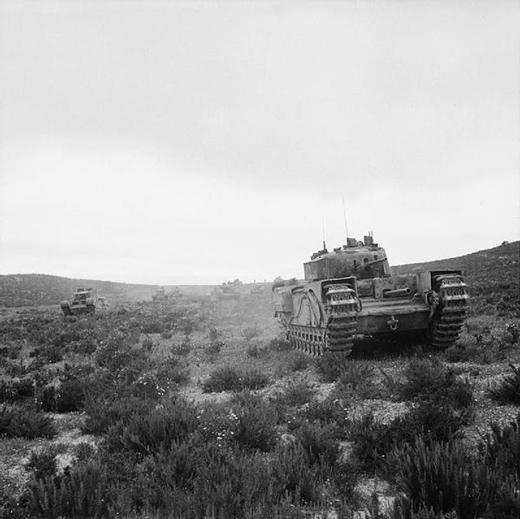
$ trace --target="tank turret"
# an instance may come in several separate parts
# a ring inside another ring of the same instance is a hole
[[[311,255],[311,261],[304,263],[304,270],[305,280],[311,281],[346,277],[353,276],[359,279],[365,279],[377,277],[388,277],[392,275],[390,266],[384,249],[373,242],[372,236],[365,236],[365,242],[358,241],[353,238],[348,238],[346,245],[336,248],[330,253],[326,248]]]

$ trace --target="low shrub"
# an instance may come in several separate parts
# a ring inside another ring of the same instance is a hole
[[[27,513],[23,506],[22,500],[19,495],[14,495],[11,488],[9,488],[9,484],[2,484],[0,487],[0,517],[14,519],[27,519]]]
[[[456,373],[436,358],[414,359],[408,365],[405,371],[405,382],[401,383],[400,392],[401,397],[405,399],[412,399],[418,401],[421,405],[435,407],[449,407],[455,410],[466,410],[465,419],[471,418],[471,410],[474,405],[473,388],[469,381],[458,379]]]
[[[210,375],[208,379],[202,385],[203,392],[207,393],[212,392],[219,392],[233,390],[238,391],[243,387],[240,378],[240,372],[235,368],[228,366],[223,366],[223,367],[215,369]]]
[[[157,375],[154,371],[149,371],[141,374],[131,385],[131,391],[132,395],[140,399],[155,400],[155,401],[162,397],[166,393],[166,388],[159,381]]]
[[[136,487],[137,500],[141,502],[141,513],[146,512],[146,516],[179,517],[190,519],[205,517],[273,517],[272,510],[279,498],[280,491],[272,484],[272,471],[269,461],[263,456],[244,452],[231,445],[221,445],[211,442],[205,444],[196,441],[189,443],[175,444],[170,452],[162,452],[154,456],[150,456],[142,463]]]
[[[143,340],[143,341],[141,345],[142,349],[148,353],[152,352],[154,347],[155,346],[152,338],[148,336]]]
[[[57,468],[56,456],[64,450],[59,446],[52,445],[51,446],[31,451],[28,461],[24,466],[25,469],[31,472],[34,477],[38,480],[42,479],[46,477],[53,476],[56,474]]]
[[[270,381],[269,376],[257,369],[250,369],[241,373],[240,377],[242,385],[242,389],[246,389],[255,390],[261,389],[269,385]]]
[[[286,339],[276,338],[270,340],[268,346],[269,349],[280,352],[289,351],[291,351],[293,348],[290,343]]]
[[[474,412],[473,408],[467,409],[457,409],[450,405],[446,405],[441,402],[437,405],[433,405],[427,402],[420,404],[403,417],[399,424],[398,431],[392,431],[396,440],[399,436],[398,432],[401,428],[411,430],[418,436],[423,436],[429,441],[448,441],[457,435],[462,436],[461,427],[470,424],[474,416]]]
[[[96,397],[91,397],[86,400],[85,409],[87,416],[81,431],[87,434],[101,434],[106,433],[111,426],[120,421],[129,421],[133,415],[148,415],[155,406],[155,401],[151,400],[142,399],[132,396],[127,396],[119,398],[111,396],[110,398],[102,394]]]
[[[487,436],[483,451],[483,463],[493,471],[499,481],[498,488],[492,502],[493,517],[498,517],[506,519],[515,519],[520,516],[520,494],[518,490],[520,486],[520,413],[515,420],[502,428],[495,423],[491,424],[492,431]]]
[[[28,367],[21,361],[7,361],[2,367],[6,375],[13,377],[25,377],[32,368],[33,364],[35,364],[35,361],[32,362],[30,368]],[[43,361],[41,365],[45,365]]]
[[[309,464],[309,458],[302,445],[297,443],[282,443],[278,445],[274,453],[272,481],[275,488],[279,489],[280,494],[287,497],[292,503],[304,502],[307,503],[317,502],[320,498],[321,494],[321,488],[324,481],[320,473],[320,466]]]
[[[235,432],[237,420],[237,416],[230,406],[226,403],[207,402],[200,406],[198,412],[199,425],[197,433],[204,442],[213,442],[220,445],[228,444],[232,443]]]
[[[56,386],[51,385],[43,388],[40,395],[39,402],[43,410],[52,412],[61,413],[73,412],[82,410],[84,406],[86,398],[84,381],[78,380],[67,380]]]
[[[339,443],[336,437],[334,429],[330,426],[321,424],[318,422],[312,422],[303,421],[300,425],[293,433],[306,454],[310,464],[319,466],[321,470],[322,475],[329,475],[332,471],[339,454]]]
[[[342,373],[349,369],[349,366],[352,361],[345,357],[339,357],[331,353],[326,353],[319,357],[316,365],[317,371],[322,381],[327,383],[334,382],[339,378]]]
[[[157,370],[157,380],[159,385],[164,388],[174,388],[179,386],[183,386],[189,383],[190,379],[190,371],[188,367],[184,365],[174,358],[171,358],[161,364]]]
[[[96,452],[96,448],[91,443],[87,442],[77,443],[74,447],[73,452],[78,461],[86,461],[94,456]]]
[[[307,355],[299,351],[295,351],[293,355],[292,354],[288,360],[288,371],[295,372],[302,371],[308,368],[311,362],[311,358]]]
[[[34,380],[31,378],[26,377],[26,378],[10,380],[0,380],[0,403],[4,402],[13,403],[19,400],[30,398],[34,396]]]
[[[520,412],[514,421],[502,428],[495,423],[490,424],[492,431],[488,435],[486,439],[485,460],[487,464],[501,471],[504,476],[513,476],[520,477]]]
[[[252,450],[270,451],[276,443],[277,434],[276,430],[277,416],[266,402],[258,395],[253,394],[249,390],[244,392],[235,394],[231,401],[231,416],[233,420],[232,439],[242,448]]]
[[[373,365],[366,362],[353,361],[344,364],[342,372],[337,376],[335,391],[336,395],[355,394],[360,397],[365,398],[376,396],[377,390],[374,384],[375,369]]]
[[[90,355],[94,353],[97,349],[97,345],[96,341],[92,338],[85,338],[71,344],[69,348],[70,352],[82,355]]]
[[[346,435],[346,431],[349,424],[349,413],[347,408],[340,399],[328,397],[323,400],[316,400],[310,401],[308,405],[300,411],[300,417],[311,422],[320,422],[321,424],[330,426],[334,428],[336,436],[341,439],[345,439]]]
[[[193,405],[180,398],[175,398],[163,405],[159,406],[144,414],[134,412],[128,416],[122,418],[107,430],[106,444],[110,450],[122,450],[134,452],[140,455],[145,455],[169,448],[173,442],[186,440],[189,436],[197,430],[198,424],[197,410]]]
[[[221,331],[214,327],[210,328],[208,333],[209,339],[209,345],[205,347],[204,352],[209,361],[214,362],[220,353],[221,349],[225,346],[225,342]]]
[[[306,377],[299,376],[299,377],[289,380],[281,392],[277,393],[272,399],[274,404],[279,407],[292,407],[301,406],[310,402],[314,399],[316,391],[314,384],[309,381]]]
[[[172,343],[171,350],[171,354],[179,356],[185,356],[189,355],[192,349],[191,338],[192,337],[187,333],[180,344]]]
[[[246,354],[251,357],[253,358],[257,358],[260,354],[261,351],[256,343],[252,343],[254,344],[248,344],[246,350]]]
[[[132,346],[135,340],[131,332],[118,330],[110,335],[105,341],[101,341],[95,353],[95,359],[98,366],[105,369],[121,378],[129,378],[132,373],[143,371],[143,367],[147,364],[147,360],[145,352],[140,349],[133,349]]]
[[[402,418],[398,418],[393,421],[392,425],[379,423],[375,419],[373,413],[369,412],[357,419],[351,420],[347,428],[347,436],[349,440],[353,441],[353,453],[358,461],[360,468],[370,471],[381,469],[384,464],[387,455],[395,446],[397,442],[405,442],[412,441],[414,437],[414,431],[407,430],[402,424]],[[403,433],[401,436],[395,437],[394,430],[398,434]]]
[[[410,399],[427,397],[435,395],[442,388],[452,385],[456,377],[454,371],[446,367],[441,361],[436,358],[415,358],[410,361],[405,369],[405,380],[401,386],[401,395],[403,399]]]
[[[36,356],[46,363],[55,363],[59,362],[63,360],[63,350],[61,346],[54,344],[46,344],[40,347],[39,347],[34,350],[34,356]]]
[[[465,362],[477,362],[485,360],[485,352],[479,345],[475,344],[460,344],[458,343],[448,348],[445,352],[445,356],[447,361],[452,363]]]
[[[426,442],[420,439],[413,445],[407,445],[393,452],[388,462],[394,475],[398,488],[406,494],[411,507],[418,509],[422,507],[430,510],[437,514],[455,512],[460,519],[471,519],[484,516],[493,500],[499,485],[499,480],[486,465],[471,457],[462,443],[458,441],[444,442]]]
[[[40,437],[53,438],[57,432],[52,418],[38,411],[31,407],[21,407],[14,405],[2,404],[0,407],[0,437],[22,437],[28,439],[32,439]]]
[[[230,447],[223,449],[215,445],[205,447],[203,455],[200,459],[199,471],[193,481],[193,492],[192,496],[196,498],[196,505],[191,517],[245,517],[272,517],[273,504],[280,499],[279,490],[273,482],[271,474],[272,470],[268,461],[261,455],[245,453]],[[179,510],[177,517],[182,517],[183,510]]]
[[[245,340],[245,341],[249,343],[252,339],[257,337],[260,335],[260,331],[257,325],[255,323],[255,326],[251,327],[247,327],[241,330],[241,335]]]
[[[462,426],[468,424],[473,415],[472,410],[457,410],[448,405],[434,405],[428,402],[423,402],[416,406],[406,414],[396,418],[389,423],[381,423],[376,421],[372,413],[368,413],[359,419],[351,421],[346,427],[346,436],[354,442],[353,451],[361,466],[367,470],[380,470],[384,471],[388,468],[385,463],[390,452],[395,448],[414,444],[419,438],[426,443],[451,441],[460,431]]]
[[[513,371],[513,374],[503,378],[502,382],[496,386],[489,389],[489,394],[492,399],[503,404],[509,404],[520,405],[520,369],[511,364],[509,365]]]
[[[30,517],[109,517],[109,506],[114,500],[117,493],[110,483],[106,468],[97,461],[90,461],[85,463],[78,463],[70,470],[58,475],[49,475],[39,479],[34,478],[29,481],[25,494],[25,505]]]

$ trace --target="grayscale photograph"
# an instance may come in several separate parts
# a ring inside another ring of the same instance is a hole
[[[205,519],[516,519],[520,518],[520,8],[519,0],[102,0],[0,0],[0,519],[62,518]]]

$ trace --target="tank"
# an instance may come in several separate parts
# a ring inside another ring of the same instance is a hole
[[[308,262],[304,263],[304,280],[279,281],[273,284],[275,314],[292,346],[312,355],[320,355],[326,352],[339,352],[349,355],[352,349],[354,338],[366,336],[377,337],[406,338],[413,332],[426,337],[435,348],[444,349],[456,343],[465,320],[468,296],[461,270],[435,270],[393,276],[385,250],[375,242],[370,232],[362,241],[347,237],[347,244],[328,252],[324,242],[323,249],[313,254]]]
[[[234,281],[230,281],[224,282],[220,285],[214,288],[211,293],[211,297],[217,301],[230,300],[235,300],[240,299],[241,295],[240,290],[242,283],[240,280],[236,279]]]
[[[72,315],[77,316],[85,314],[94,314],[97,307],[98,308],[106,308],[106,300],[102,297],[98,297],[95,290],[91,288],[78,288],[74,294],[73,293],[72,301],[65,300],[60,303],[61,309],[65,316],[70,316]]]
[[[159,287],[156,291],[152,296],[152,300],[155,302],[168,301],[169,298],[166,292],[164,287]]]

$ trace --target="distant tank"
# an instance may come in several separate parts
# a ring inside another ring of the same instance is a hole
[[[60,303],[60,306],[65,316],[69,316],[73,315],[76,316],[86,314],[94,314],[97,307],[98,308],[106,308],[106,300],[102,297],[98,297],[95,290],[91,288],[78,288],[73,295],[72,301],[65,300]]]
[[[170,300],[171,299],[175,299],[179,298],[183,296],[183,294],[179,287],[173,287],[169,295]]]
[[[393,276],[385,250],[375,243],[371,233],[361,242],[353,238],[347,238],[347,244],[329,252],[324,244],[323,249],[313,254],[310,261],[304,264],[305,281],[279,281],[273,284],[275,314],[285,331],[288,341],[296,348],[313,355],[320,355],[326,352],[340,352],[350,354],[355,336],[403,337],[409,332],[424,332],[434,347],[444,349],[455,343],[464,324],[468,297],[461,270],[439,270]]]
[[[212,290],[211,295],[214,299],[221,301],[222,300],[233,300],[240,299],[241,295],[239,289],[242,285],[242,282],[237,279],[232,282],[228,281],[216,287]]]
[[[156,291],[152,296],[152,300],[155,302],[168,301],[169,298],[166,292],[164,287],[159,287]]]

